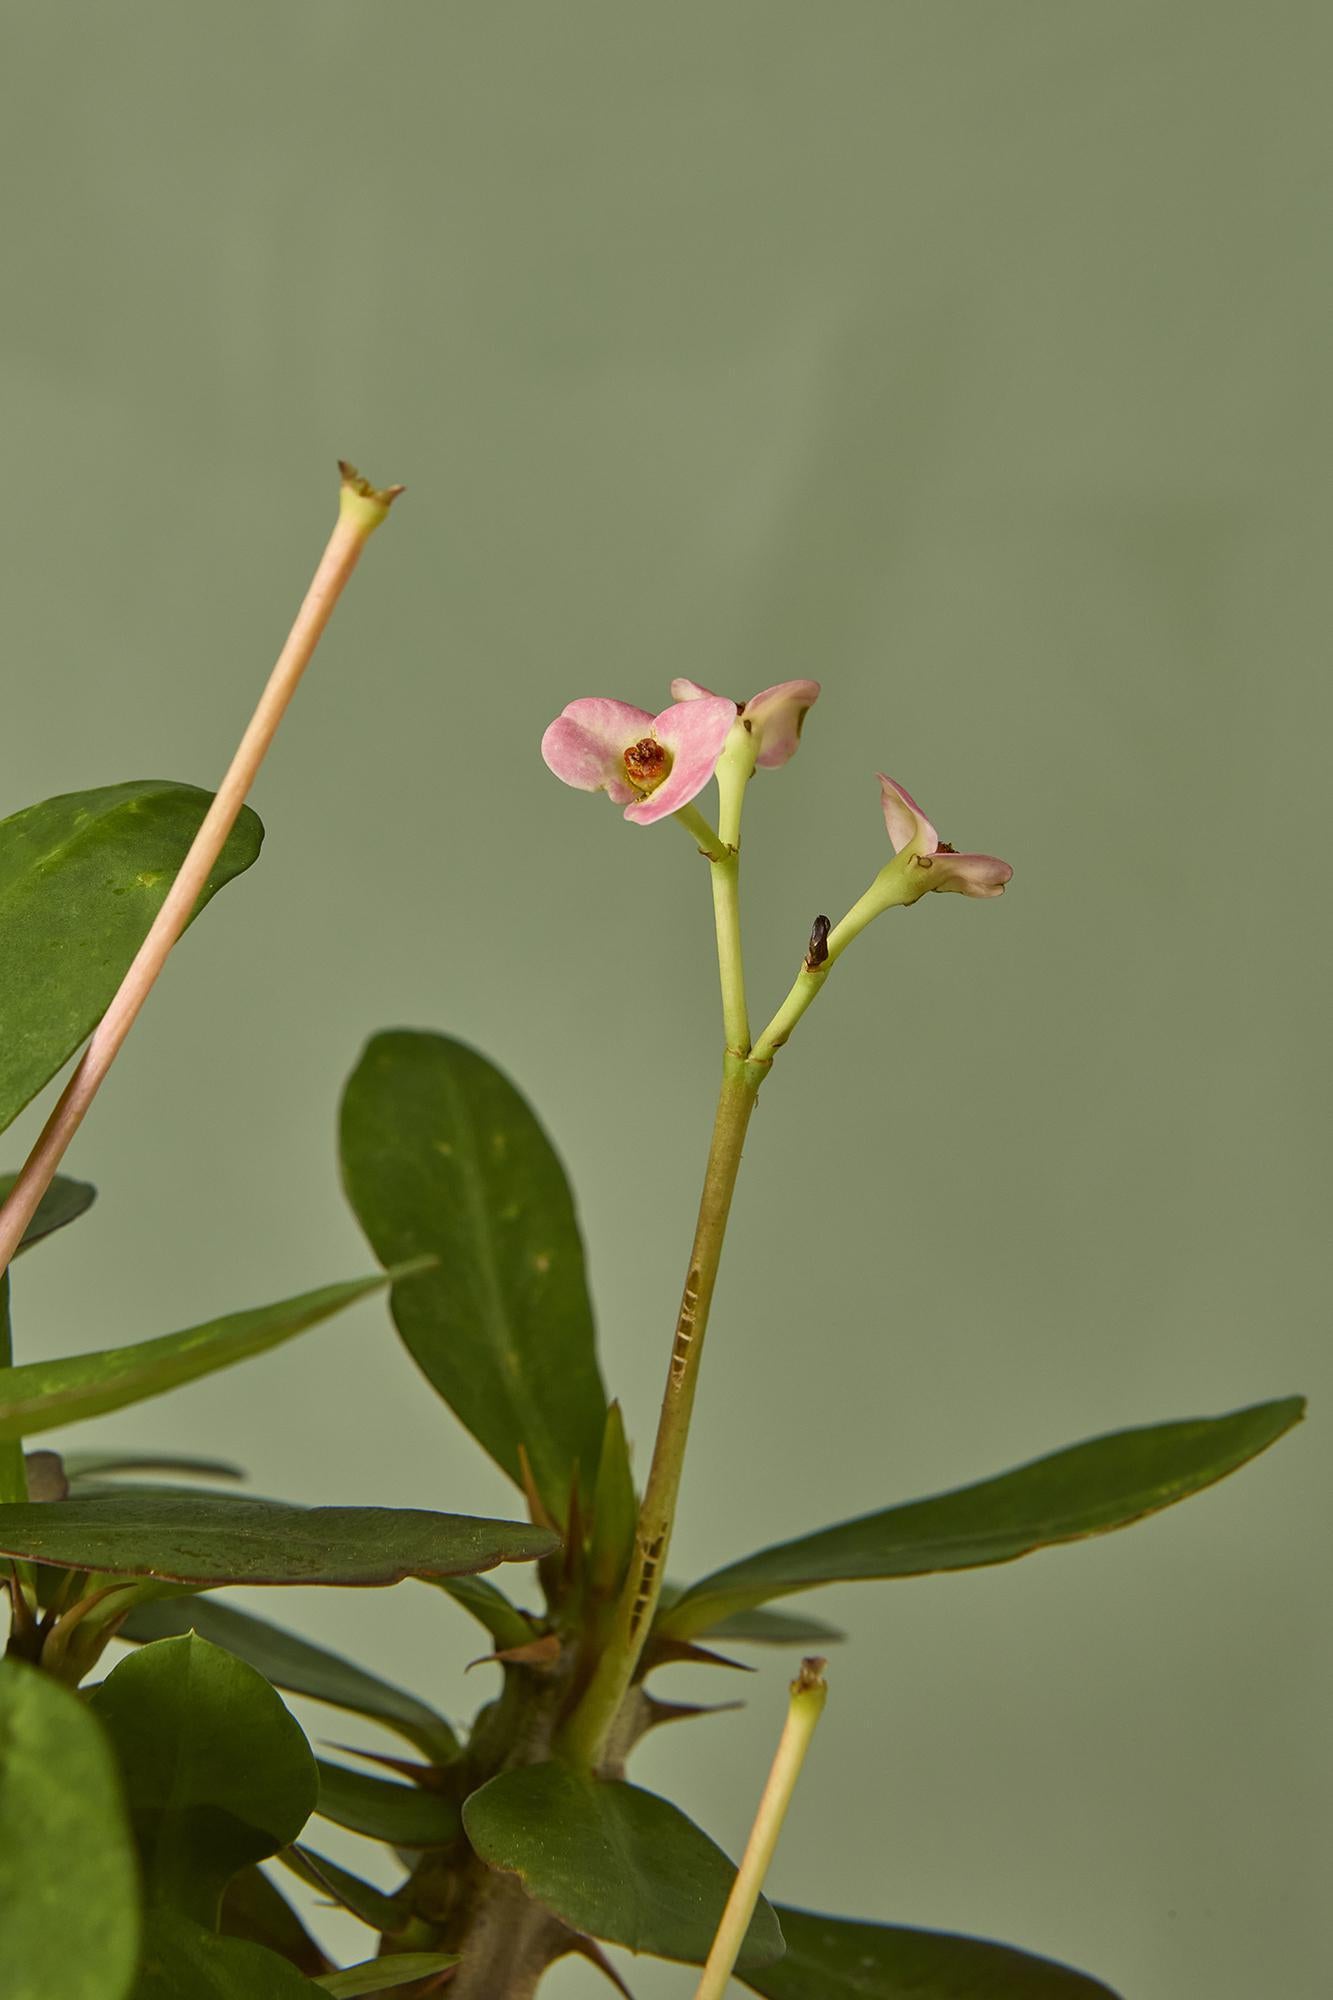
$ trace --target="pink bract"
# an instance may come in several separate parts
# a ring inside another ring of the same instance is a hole
[[[777,684],[733,707],[758,738],[759,746],[756,763],[760,768],[775,768],[786,762],[795,753],[806,714],[820,693],[820,683],[810,680],[794,680]],[[671,682],[671,691],[677,702],[716,699],[709,690],[693,680],[678,678]]]
[[[1000,896],[1013,873],[1011,865],[991,855],[955,852],[945,843],[941,843],[935,828],[908,792],[884,773],[878,774],[886,827],[896,855],[908,855],[916,862],[921,884],[912,900],[931,889],[957,892],[976,897]]]
[[[540,749],[549,768],[568,785],[588,791],[605,790],[614,802],[625,807],[624,817],[644,826],[669,816],[694,799],[710,780],[736,715],[735,704],[720,697],[676,703],[656,716],[611,698],[590,697],[571,701],[545,732]],[[631,782],[626,757],[646,744],[668,752],[669,766],[661,781],[648,790]]]

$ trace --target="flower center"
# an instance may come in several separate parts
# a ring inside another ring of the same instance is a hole
[[[670,752],[652,737],[645,737],[630,745],[624,752],[623,761],[628,780],[638,791],[646,795],[656,789],[664,781],[670,770],[672,761]]]

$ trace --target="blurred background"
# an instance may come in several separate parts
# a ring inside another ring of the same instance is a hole
[[[686,840],[556,784],[536,753],[547,720],[587,692],[659,708],[676,673],[742,697],[786,676],[825,682],[795,763],[755,780],[747,822],[747,935],[756,1015],[785,991],[816,911],[840,915],[887,856],[874,770],[907,783],[951,840],[1013,862],[1002,902],[933,897],[868,934],[779,1063],[753,1131],[716,1313],[672,1569],[684,1579],[770,1541],[994,1472],[1098,1431],[1309,1391],[1311,1421],[1230,1483],[1131,1531],[993,1571],[793,1599],[845,1626],[827,1716],[770,1884],[806,1907],[993,1935],[1085,1966],[1133,2000],[1317,2000],[1330,1982],[1327,1238],[1327,926],[1322,863],[1330,577],[1328,10],[1073,0],[508,6],[239,1],[4,9],[3,238],[4,806],[142,775],[216,782],[332,522],[338,454],[410,489],[358,575],[257,788],[266,852],[182,946],[67,1165],[103,1188],[90,1218],[17,1273],[19,1357],[142,1338],[369,1268],[336,1180],[335,1102],[367,1034],[386,1025],[436,1026],[479,1044],[535,1101],[579,1190],[609,1376],[646,1461],[706,1143],[720,1046],[706,879]],[[429,1391],[373,1303],[263,1360],[80,1431],[78,1441],[223,1453],[275,1496],[511,1514],[516,1496]],[[491,1692],[480,1632],[434,1591],[254,1594],[249,1601],[464,1715]],[[651,1738],[634,1767],[734,1849],[750,1821],[795,1659],[759,1655],[752,1679],[679,1671],[675,1693],[747,1708]],[[689,1995],[692,1973],[621,1959],[641,2000]],[[551,1976],[553,2000],[597,1987],[578,1965]],[[0,1158],[16,1168],[40,1121],[34,1108]],[[317,1741],[349,1726],[305,1710]]]

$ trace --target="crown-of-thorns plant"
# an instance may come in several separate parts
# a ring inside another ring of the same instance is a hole
[[[888,1506],[723,1564],[690,1584],[667,1581],[669,1553],[714,1287],[747,1126],[782,1048],[867,924],[936,890],[996,899],[1012,876],[1008,863],[946,843],[900,782],[878,776],[891,855],[842,918],[816,917],[794,984],[754,1036],[740,939],[742,811],[751,777],[789,765],[820,686],[789,680],[739,703],[682,678],[659,714],[603,697],[573,699],[544,732],[542,757],[567,785],[605,794],[639,827],[678,821],[712,887],[722,1002],[721,1088],[658,1423],[640,1492],[618,1407],[602,1387],[574,1204],[555,1150],[515,1085],[482,1054],[440,1033],[391,1031],[370,1039],[341,1101],[342,1170],[348,1196],[383,1270],[131,1346],[49,1360],[11,1355],[8,1262],[84,1212],[94,1190],[56,1171],[169,951],[212,895],[257,860],[262,830],[243,799],[351,569],[394,499],[344,466],[339,520],[283,652],[216,798],[170,781],[121,783],[28,806],[0,824],[0,1126],[8,1123],[88,1043],[0,1214],[0,1566],[11,1622],[0,1678],[0,1961],[8,2000],[299,2000],[300,1994],[447,1993],[455,2000],[524,2000],[555,1961],[576,1952],[622,1989],[607,1943],[701,1967],[700,2000],[718,2000],[730,1978],[773,2000],[959,2000],[977,1994],[1084,2000],[1111,1992],[1095,1978],[1002,1944],[766,1903],[760,1885],[824,1696],[823,1656],[804,1661],[740,1873],[679,1807],[626,1779],[629,1756],[646,1731],[703,1711],[656,1698],[650,1678],[665,1663],[725,1664],[713,1646],[825,1647],[841,1636],[816,1618],[769,1606],[822,1584],[976,1567],[1126,1524],[1196,1492],[1249,1460],[1299,1420],[1299,1398],[1099,1437],[957,1490]],[[414,1510],[294,1507],[238,1494],[231,1465],[118,1450],[24,1449],[25,1442],[259,1354],[378,1289],[425,1379],[515,1484],[526,1522]],[[376,1668],[351,1663],[225,1601],[227,1585],[388,1586],[410,1577],[442,1590],[485,1628],[501,1687],[464,1730]],[[372,1720],[403,1739],[402,1756],[368,1756],[379,1772],[315,1758],[278,1688]],[[291,1906],[291,1877],[368,1927],[363,1962],[336,1969]],[[321,1819],[388,1850],[398,1882],[386,1890],[321,1854]],[[503,1563],[529,1566],[515,1594],[482,1577]],[[91,1683],[113,1637],[135,1647]]]

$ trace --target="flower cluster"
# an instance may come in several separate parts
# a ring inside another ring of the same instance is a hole
[[[617,700],[595,696],[571,701],[545,732],[540,749],[549,768],[568,785],[590,791],[603,790],[624,809],[625,818],[644,826],[670,816],[689,804],[712,779],[729,738],[737,727],[754,739],[757,765],[770,768],[786,762],[796,749],[805,715],[819,693],[818,682],[798,681],[779,684],[742,703],[716,695],[691,680],[672,681],[673,705],[655,716]]]
[[[546,764],[566,784],[589,791],[604,790],[634,823],[647,825],[681,812],[705,789],[729,745],[746,744],[750,768],[778,768],[795,754],[805,717],[821,690],[811,679],[782,682],[740,703],[717,695],[693,680],[678,678],[671,683],[672,705],[656,715],[610,698],[592,697],[572,701],[544,733],[541,749]],[[905,788],[880,772],[881,804],[895,860],[881,875],[895,905],[910,904],[932,889],[977,897],[998,897],[1013,874],[1010,865],[991,855],[957,852],[938,832]]]

